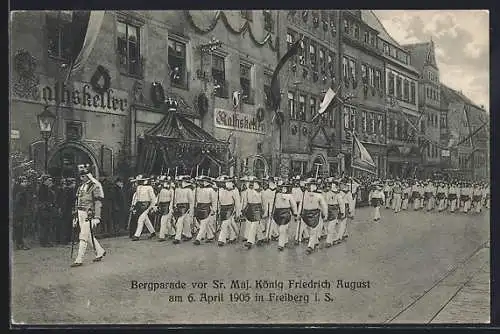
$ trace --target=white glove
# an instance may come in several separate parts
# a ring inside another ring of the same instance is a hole
[[[101,222],[100,219],[96,218],[93,218],[91,221],[91,227],[94,228]]]

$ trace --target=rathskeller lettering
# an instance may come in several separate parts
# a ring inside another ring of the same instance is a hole
[[[247,115],[239,113],[232,113],[224,110],[218,109],[215,116],[216,120],[216,124],[222,126],[227,127],[254,132],[265,132],[264,122],[257,122],[256,117],[251,115]]]
[[[80,106],[87,108],[103,109],[101,111],[126,111],[128,107],[128,99],[118,98],[114,94],[113,88],[102,94],[98,94],[94,92],[89,84],[84,84],[80,90],[77,88],[71,87],[57,82],[52,86],[44,86],[41,90],[42,101],[47,104],[52,103],[67,105]]]

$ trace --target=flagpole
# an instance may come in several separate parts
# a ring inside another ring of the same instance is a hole
[[[351,180],[350,185],[351,193],[352,195],[352,179],[354,175],[354,168],[353,166],[354,154],[355,136],[354,129],[352,129],[352,137],[351,154]]]

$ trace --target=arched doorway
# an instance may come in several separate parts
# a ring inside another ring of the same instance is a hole
[[[317,171],[318,176],[322,176],[328,172],[328,167],[326,163],[326,161],[322,155],[317,155],[313,161],[313,163],[311,167],[311,177],[315,177]]]
[[[251,167],[250,173],[254,176],[258,178],[262,178],[269,175],[269,169],[268,164],[266,160],[263,156],[259,155],[252,155],[248,157],[247,156],[247,161],[246,165]]]
[[[95,177],[99,177],[99,167],[95,158],[89,149],[82,145],[77,143],[66,143],[58,147],[49,159],[48,166],[48,173],[54,177],[59,177],[66,178],[71,177],[78,178],[78,171],[77,166],[80,164],[89,164],[93,167],[92,172]]]

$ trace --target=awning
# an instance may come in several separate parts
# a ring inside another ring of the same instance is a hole
[[[162,169],[167,168],[172,169],[179,166],[184,169],[190,169],[204,161],[208,157],[210,161],[214,162],[219,165],[224,165],[229,162],[228,149],[229,145],[226,141],[221,141],[217,139],[184,116],[174,112],[170,112],[156,125],[152,128],[146,131],[144,135],[145,139],[144,146],[139,155],[138,168],[139,172],[146,174],[150,174],[158,165],[157,160],[160,158]]]

